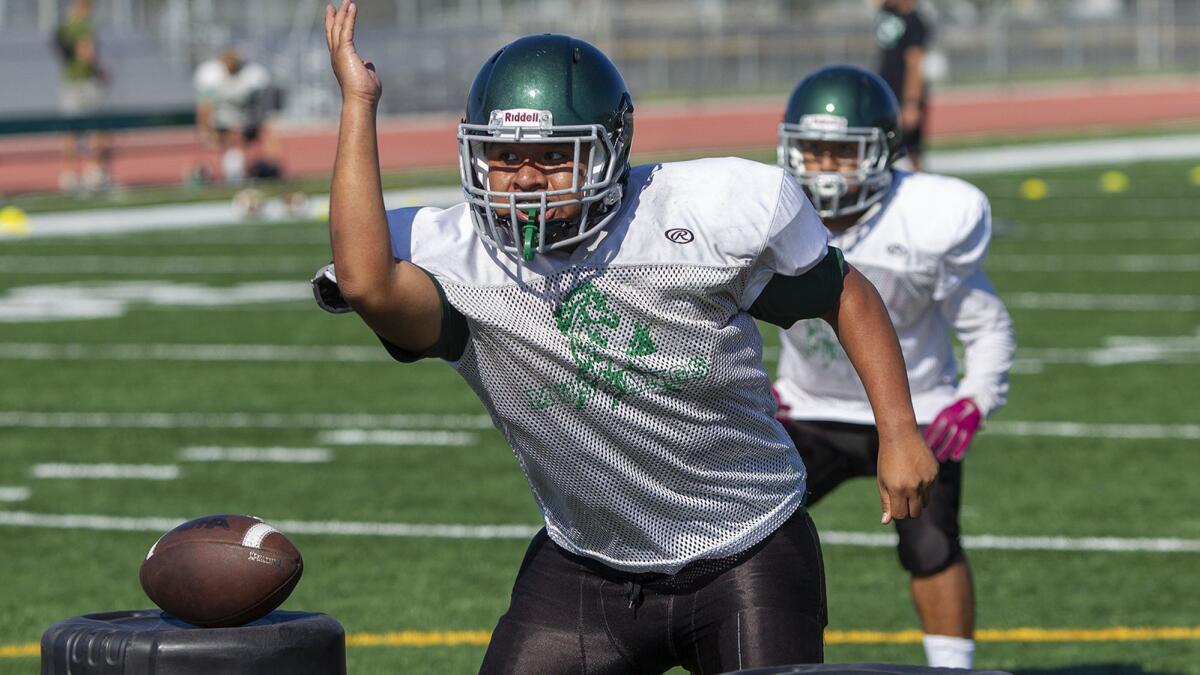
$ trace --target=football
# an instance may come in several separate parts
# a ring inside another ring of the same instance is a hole
[[[150,549],[140,568],[140,583],[147,596],[164,611],[185,622],[202,627],[229,627],[242,625],[261,618],[279,606],[289,595],[301,577],[304,563],[298,550],[282,533],[256,517],[241,515],[210,515],[187,521],[164,534]]]

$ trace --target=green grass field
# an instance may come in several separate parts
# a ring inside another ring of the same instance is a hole
[[[138,565],[159,532],[56,527],[39,517],[60,514],[179,519],[216,512],[252,513],[276,521],[536,526],[538,515],[516,463],[497,433],[479,422],[483,407],[443,363],[392,364],[357,318],[323,314],[304,296],[310,272],[330,258],[323,223],[299,222],[86,238],[0,239],[0,500],[0,651],[0,674],[37,672],[37,640],[50,623],[76,614],[150,606],[137,583]],[[1194,407],[1200,391],[1200,190],[1189,177],[1190,163],[1126,165],[1128,188],[1113,194],[1099,190],[1100,168],[1038,172],[1046,187],[1044,199],[1021,199],[1022,173],[975,179],[992,198],[997,229],[988,270],[1016,320],[1020,350],[1009,403],[969,453],[963,526],[966,534],[1010,537],[1117,538],[1116,550],[1133,538],[1168,538],[1182,551],[1066,550],[981,547],[970,552],[978,589],[979,666],[1029,673],[1200,673],[1200,522],[1192,485],[1200,467],[1200,429]],[[503,611],[526,540],[291,533],[305,557],[306,575],[283,608],[328,612],[346,626],[350,673],[474,672],[483,654],[485,634]],[[890,547],[825,544],[831,616],[828,660],[924,663],[905,579]],[[843,487],[813,512],[825,532],[881,533],[874,485],[862,480]],[[327,463],[191,462],[183,452],[196,446],[320,448],[331,451]],[[175,480],[37,478],[61,463],[178,466]],[[437,437],[456,444],[340,443],[331,431],[402,427],[454,433]],[[43,312],[51,303],[66,315],[99,314],[94,318],[12,320],[31,307]],[[233,307],[203,306],[213,288],[243,300]],[[222,271],[204,273],[187,266],[198,256]],[[1149,629],[1128,639],[1115,639],[1113,627]],[[882,631],[855,644],[846,631]],[[18,513],[42,524],[14,527]]]

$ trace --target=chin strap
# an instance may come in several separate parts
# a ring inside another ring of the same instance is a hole
[[[523,239],[523,258],[526,262],[534,260],[534,239],[536,235],[538,227],[538,208],[531,208],[526,210],[527,220],[522,229]]]

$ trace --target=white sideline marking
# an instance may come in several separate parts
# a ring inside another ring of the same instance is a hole
[[[33,477],[40,479],[131,479],[167,481],[177,479],[180,473],[179,467],[172,465],[125,465],[108,463],[90,464],[45,463],[34,465],[31,470]]]
[[[257,413],[91,413],[74,412],[48,413],[21,411],[0,411],[0,428],[110,428],[155,429],[205,428],[228,429],[238,428],[259,429],[285,428],[333,430],[362,427],[380,429],[431,429],[435,431],[482,430],[492,429],[490,417],[482,414],[406,415]],[[994,421],[987,424],[986,434],[1016,436],[1062,436],[1084,438],[1152,439],[1200,439],[1200,424],[1110,424],[1051,421]]]
[[[1000,172],[1044,168],[1139,162],[1200,157],[1200,135],[1182,134],[1147,138],[1102,139],[934,152],[929,153],[927,160],[930,171],[955,175]]]
[[[208,462],[218,462],[222,461],[233,462],[307,463],[326,463],[331,461],[333,456],[330,450],[322,448],[253,447],[192,446],[181,449],[180,458],[187,461]]]
[[[350,345],[324,346],[247,344],[102,344],[0,343],[0,359],[23,360],[105,360],[220,361],[239,362],[246,361],[277,362],[392,362],[383,347]]]
[[[268,203],[268,219],[244,220],[233,210],[231,201],[93,210],[29,214],[28,233],[20,236],[7,237],[0,235],[0,241],[49,237],[72,237],[84,235],[98,235],[236,225],[261,225],[273,222],[291,222],[297,219],[281,212],[277,198]],[[383,196],[386,208],[392,209],[404,206],[432,206],[447,207],[464,200],[461,186],[420,188],[385,192]],[[310,195],[309,201],[313,214],[317,213],[328,204],[328,195]]]
[[[317,441],[324,444],[341,445],[444,446],[470,446],[478,443],[478,435],[470,432],[444,431],[381,430],[341,429],[321,433]]]
[[[32,496],[32,492],[31,488],[22,486],[0,486],[0,502],[13,502],[26,501]]]
[[[1152,273],[1200,272],[1200,255],[1176,254],[1136,255],[1090,255],[1078,254],[1064,255],[1042,254],[996,254],[989,257],[985,265],[988,270],[1023,272],[1053,272]]]
[[[289,534],[456,539],[529,539],[540,527],[536,525],[511,524],[507,525],[421,524],[405,523],[335,521],[304,521],[284,520],[275,523],[279,530]],[[1068,551],[1193,553],[1200,552],[1200,540],[1181,538],[1135,538],[1097,537],[969,535],[963,538],[966,548],[1036,551]],[[173,528],[186,520],[166,517],[118,517],[88,514],[49,514],[0,510],[0,525],[52,529],[79,529],[105,531],[141,531],[162,532]],[[823,544],[868,547],[889,547],[896,545],[896,534],[890,533],[824,531],[819,533]]]
[[[1017,309],[1040,310],[1130,311],[1200,311],[1200,295],[1100,294],[1065,293],[1007,293],[1002,296],[1007,307]]]

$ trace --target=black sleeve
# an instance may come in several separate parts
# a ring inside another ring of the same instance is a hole
[[[904,36],[902,39],[901,50],[906,49],[909,47],[917,47],[926,48],[929,38],[929,36],[926,24],[916,12],[912,12],[906,18],[906,27]]]
[[[819,263],[800,276],[774,275],[749,309],[749,313],[756,318],[787,329],[800,320],[822,316],[836,305],[840,298],[844,277],[848,269],[840,249],[830,246],[826,255]]]
[[[376,335],[388,352],[395,360],[405,363],[410,363],[427,358],[439,358],[449,361],[456,361],[463,355],[469,336],[469,328],[464,315],[450,304],[441,285],[433,275],[422,269],[429,277],[437,290],[442,308],[442,318],[438,342],[422,352],[418,353],[405,350],[391,343],[382,336]]]

